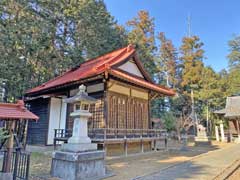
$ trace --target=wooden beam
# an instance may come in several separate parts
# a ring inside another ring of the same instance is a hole
[[[141,135],[141,142],[140,140],[141,146],[141,153],[144,153],[144,145],[143,140]]]
[[[107,90],[107,80],[105,80],[104,85],[104,127],[107,128],[108,126],[108,117],[109,111],[108,113],[109,109],[109,103],[108,105],[109,101]]]
[[[9,132],[9,136],[7,144],[7,160],[6,162],[5,160],[6,164],[4,164],[3,172],[9,173],[11,171],[12,155],[14,143],[14,135],[13,133],[15,126],[16,123],[15,120],[7,122],[9,123],[8,126]]]

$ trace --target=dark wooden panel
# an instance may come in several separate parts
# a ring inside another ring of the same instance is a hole
[[[37,122],[29,121],[28,128],[28,135],[27,140],[28,144],[38,144],[45,145],[46,143],[48,131],[48,127],[49,111],[49,98],[45,99],[44,98],[41,98],[28,102],[30,105],[30,110],[39,117],[39,120]]]
[[[108,92],[108,122],[107,127],[110,128],[117,128],[122,129],[126,128],[131,129],[148,129],[149,127],[148,106],[148,101],[146,100],[134,97],[127,96],[114,92]]]

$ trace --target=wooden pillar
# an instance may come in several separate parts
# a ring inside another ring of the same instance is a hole
[[[108,129],[104,128],[104,136],[103,145],[103,149],[105,152],[105,158],[107,155],[107,147],[106,143],[107,137],[107,130]]]
[[[7,156],[6,160],[7,158],[6,164],[4,164],[3,172],[8,172],[6,173],[10,172],[11,168],[12,156],[14,141],[14,136],[13,132],[15,127],[15,120],[9,122],[9,128],[8,126],[9,132],[9,136],[7,144]]]
[[[228,122],[228,130],[229,142],[232,142],[232,134],[230,126],[230,120],[226,121]]]
[[[108,102],[109,104],[109,97],[107,91],[107,81],[108,80],[104,79],[104,95],[103,104],[104,102],[103,108],[104,122],[104,126],[105,128],[109,127],[108,117],[109,111],[108,106],[109,106]]]
[[[124,155],[127,156],[128,156],[128,150],[127,143],[127,139],[128,138],[124,137]]]
[[[238,129],[240,129],[239,125],[239,121],[240,120],[236,119],[237,131],[238,135],[238,139],[240,139],[240,130]]]
[[[27,139],[28,123],[28,120],[26,120],[24,129],[24,133],[23,137],[24,135],[23,140],[23,145],[24,149],[26,149]]]
[[[141,153],[144,153],[144,144],[142,136],[141,137],[140,143],[141,147]]]

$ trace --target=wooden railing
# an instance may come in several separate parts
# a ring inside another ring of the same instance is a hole
[[[72,130],[68,129],[54,129],[54,141],[53,139],[54,147],[55,150],[57,142],[62,142],[67,143],[68,139],[72,136]]]
[[[159,140],[164,140],[165,144],[165,148],[167,148],[167,132],[166,130],[154,129],[127,129],[105,128],[97,128],[95,129],[91,128],[89,129],[88,130],[88,135],[94,143],[98,143],[103,145],[103,149],[106,150],[106,144],[111,143],[123,143],[124,145],[124,153],[127,157],[128,151],[128,145],[127,147],[128,142],[140,142],[141,148],[141,152],[144,152],[144,141],[149,141],[153,142],[153,147],[155,151],[157,148],[156,142]],[[55,129],[54,145],[54,149],[56,146],[56,142],[58,141],[62,141],[66,143],[72,131],[68,130],[60,129]]]
[[[68,138],[72,136],[72,130],[68,129],[54,129],[54,138]]]
[[[89,130],[88,128],[88,135],[92,140],[97,141],[102,141],[112,139],[116,139],[114,140],[121,139],[143,139],[143,138],[147,139],[147,138],[151,139],[162,138],[166,138],[167,134],[166,130],[154,129],[127,129],[107,128],[98,128],[94,129],[90,128]],[[72,130],[62,129],[55,129],[54,132],[54,145],[56,145],[56,142],[59,141],[67,142],[68,138],[71,137],[72,133]]]
[[[126,139],[146,138],[155,138],[166,137],[167,135],[167,134],[166,130],[152,129],[125,129],[107,128],[98,128],[96,129],[89,129],[88,132],[89,137],[94,140],[98,140],[117,139],[121,139],[128,138]]]

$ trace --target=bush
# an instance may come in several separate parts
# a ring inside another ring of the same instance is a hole
[[[164,126],[167,131],[172,131],[176,129],[176,118],[172,112],[165,112],[162,116],[161,118],[163,122]]]
[[[5,140],[9,137],[8,132],[8,131],[3,128],[0,128],[0,143],[1,145],[4,141]],[[0,149],[1,149],[1,148],[0,147]]]

